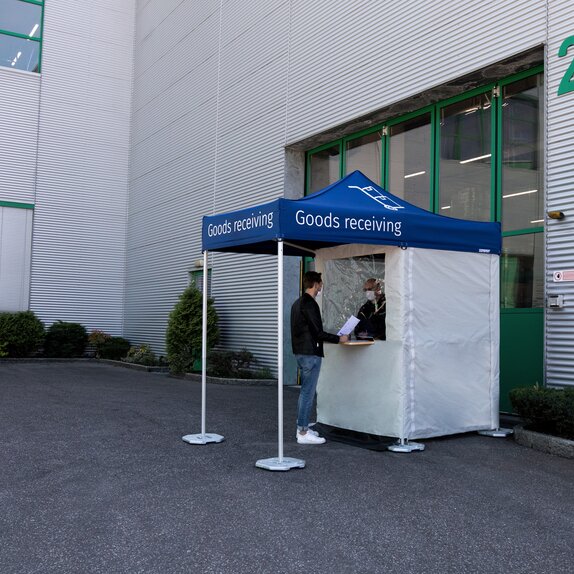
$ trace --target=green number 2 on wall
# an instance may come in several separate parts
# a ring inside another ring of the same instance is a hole
[[[561,80],[558,90],[557,94],[562,95],[569,92],[574,91],[574,83],[573,79],[574,73],[574,59],[573,59]],[[566,56],[569,48],[574,45],[574,36],[570,36],[564,40],[558,51],[558,56],[562,57]]]

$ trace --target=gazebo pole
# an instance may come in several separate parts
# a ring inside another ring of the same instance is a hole
[[[277,243],[278,255],[278,286],[277,309],[277,355],[278,377],[278,457],[258,460],[256,466],[267,470],[282,471],[290,470],[292,468],[305,468],[305,460],[283,457],[283,346],[284,341],[283,334],[283,287],[284,283],[283,264],[283,252],[284,245],[282,239],[278,239]]]
[[[223,441],[224,437],[218,434],[210,433],[205,433],[206,405],[206,397],[207,343],[207,311],[208,289],[208,252],[206,249],[203,254],[203,269],[202,318],[202,387],[201,410],[201,434],[191,434],[183,436],[181,439],[190,444],[205,444],[213,442],[218,443]]]

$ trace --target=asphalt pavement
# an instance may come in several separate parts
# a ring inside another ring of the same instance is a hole
[[[427,450],[410,454],[372,451],[332,441],[320,446],[298,446],[294,438],[297,390],[284,389],[285,456],[305,459],[306,468],[276,473],[254,467],[257,459],[277,456],[277,388],[211,384],[207,386],[207,431],[225,436],[221,444],[189,445],[181,440],[182,435],[201,432],[201,385],[195,382],[92,362],[48,363],[0,363],[0,574],[135,573],[245,574],[264,573],[357,574],[386,573],[417,574],[480,573],[561,574],[574,572],[574,462],[519,446],[511,438],[493,439],[472,433],[424,441]]]

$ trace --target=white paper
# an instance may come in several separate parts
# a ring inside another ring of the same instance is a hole
[[[360,321],[360,319],[359,319],[353,315],[352,314],[349,318],[337,334],[337,335],[341,336],[342,335],[347,335],[351,334],[354,329]]]

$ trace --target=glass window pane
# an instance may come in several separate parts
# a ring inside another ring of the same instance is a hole
[[[42,7],[37,5],[27,3],[16,0],[0,0],[0,30],[18,33],[31,37],[39,38],[41,31],[41,23]]]
[[[440,161],[439,214],[465,219],[485,221],[490,220],[492,152],[491,139],[491,109],[490,94],[483,94],[451,105],[441,109],[440,140]]]
[[[339,146],[337,145],[315,153],[310,157],[310,183],[308,193],[313,193],[324,188],[340,179],[340,159]]]
[[[382,132],[378,131],[371,134],[356,138],[346,142],[346,175],[356,170],[360,171],[377,184],[381,184],[382,146]]]
[[[36,72],[38,71],[40,42],[32,40],[27,40],[2,34],[0,34],[0,66],[11,67],[11,68]]]
[[[523,229],[542,226],[544,222],[543,213],[543,195],[542,172],[543,168],[542,131],[542,120],[543,76],[540,74],[504,87],[502,110],[502,226],[505,231]]]
[[[430,206],[430,169],[431,147],[431,118],[429,113],[390,127],[389,154],[389,192],[419,207],[429,210]]]
[[[543,307],[544,298],[543,233],[534,233],[504,237],[501,258],[501,308],[539,308]]]

